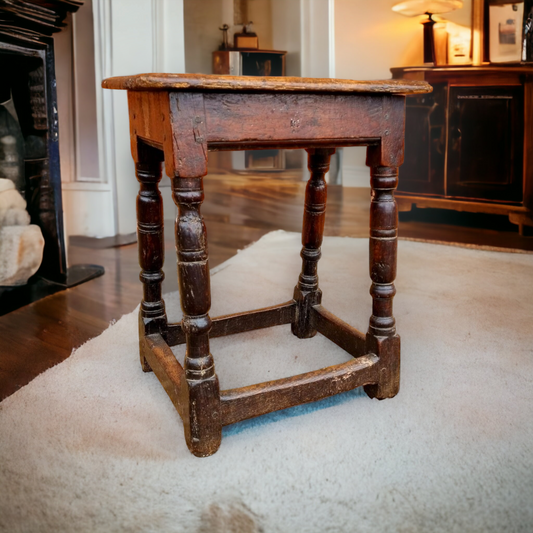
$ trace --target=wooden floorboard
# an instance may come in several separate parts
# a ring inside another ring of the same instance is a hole
[[[103,265],[107,271],[104,276],[45,298],[0,318],[0,399],[5,398],[29,382],[40,373],[68,357],[72,351],[107,328],[112,321],[133,310],[139,303],[141,296],[136,244],[113,247],[98,247],[79,239],[69,246],[69,264],[90,263]],[[303,209],[304,184],[295,173],[287,175],[210,175],[205,180],[206,199],[202,207],[209,238],[210,267],[214,267],[272,230],[300,231]],[[457,219],[448,211],[441,218],[416,212],[401,217],[400,236],[406,237],[533,250],[533,238],[518,235],[516,227],[509,225],[504,218],[465,217]],[[368,237],[369,189],[344,187],[329,187],[325,235]],[[165,292],[177,290],[176,263],[172,220],[167,220],[165,226],[166,268]]]

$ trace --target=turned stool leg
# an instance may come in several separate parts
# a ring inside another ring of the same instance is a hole
[[[173,198],[179,211],[176,223],[176,243],[178,259],[178,270],[181,304],[183,312],[182,328],[186,336],[186,353],[185,357],[183,389],[184,427],[187,444],[192,453],[197,456],[207,456],[212,454],[218,449],[221,439],[220,393],[218,379],[215,373],[214,361],[209,349],[209,333],[212,324],[208,313],[211,305],[206,229],[200,213],[200,206],[204,198],[202,178],[192,178],[176,177],[173,181]]]
[[[312,306],[320,304],[322,295],[318,285],[317,265],[321,255],[321,248],[325,219],[327,188],[324,175],[329,171],[330,157],[336,151],[333,149],[308,149],[308,167],[311,175],[306,187],[305,204],[302,233],[302,269],[293,297],[297,304],[296,318],[291,327],[293,334],[300,338],[310,338],[317,334],[316,326],[312,322],[312,315],[311,310]]]
[[[372,282],[370,291],[373,301],[372,310],[367,337],[367,351],[378,355],[382,363],[378,384],[365,386],[365,390],[369,396],[381,399],[393,397],[398,393],[399,387],[400,353],[400,338],[396,335],[395,322],[393,315],[393,298],[396,292],[394,282],[396,275],[398,214],[394,194],[398,181],[398,169],[391,167],[372,167],[371,174],[372,197],[370,212],[370,274]]]
[[[163,333],[167,325],[167,320],[164,302],[162,298],[162,283],[164,276],[162,269],[164,261],[163,204],[158,184],[161,179],[161,169],[162,153],[150,147],[143,145],[138,146],[138,160],[136,164],[136,176],[141,186],[137,198],[137,224],[139,259],[141,268],[140,279],[143,284],[143,299],[141,303],[139,315],[139,333],[141,364],[143,371],[147,372],[151,370],[143,354],[145,336],[157,332]]]

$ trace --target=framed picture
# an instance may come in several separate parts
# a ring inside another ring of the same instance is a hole
[[[451,23],[447,23],[448,45],[447,55],[448,59],[448,64],[453,65],[468,64],[472,64],[471,55],[471,33],[470,28]]]
[[[489,58],[491,63],[499,63],[520,62],[522,59],[524,11],[525,5],[523,1],[508,2],[489,3],[489,19],[488,23],[489,33]]]

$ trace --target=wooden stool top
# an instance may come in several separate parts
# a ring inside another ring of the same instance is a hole
[[[198,177],[207,174],[207,150],[234,150],[280,148],[334,148],[344,146],[371,145],[380,147],[372,161],[379,161],[381,166],[397,167],[403,160],[405,105],[405,96],[431,92],[432,88],[427,82],[401,79],[370,81],[285,77],[260,77],[189,74],[159,74],[155,73],[109,78],[102,82],[103,88],[128,90],[132,155],[137,162],[139,141],[163,151],[166,171],[170,177]]]
[[[114,77],[103,80],[102,88],[135,91],[221,91],[311,93],[342,93],[387,94],[406,95],[430,93],[432,89],[428,82],[398,79],[367,81],[313,78],[232,76],[195,74],[162,74],[154,73],[129,76]]]

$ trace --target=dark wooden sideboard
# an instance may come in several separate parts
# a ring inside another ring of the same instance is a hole
[[[411,67],[390,69],[395,79],[426,80],[433,88],[433,93],[414,97],[407,101],[405,162],[400,169],[400,178],[397,196],[400,210],[407,211],[414,206],[508,215],[511,222],[518,224],[521,233],[524,225],[533,225],[533,67],[519,66],[457,66],[440,67]]]

